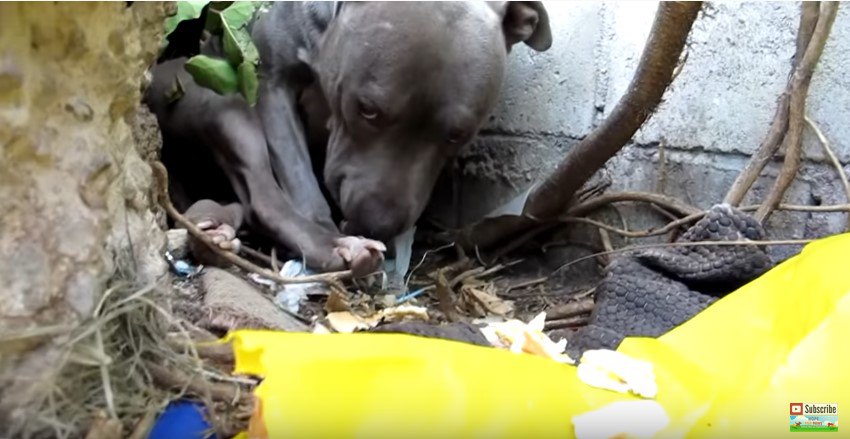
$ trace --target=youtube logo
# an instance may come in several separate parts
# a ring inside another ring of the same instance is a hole
[[[790,415],[802,415],[803,413],[803,404],[801,403],[790,403]]]

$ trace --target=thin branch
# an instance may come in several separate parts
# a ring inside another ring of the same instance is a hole
[[[559,223],[556,222],[550,223],[539,225],[527,231],[518,237],[510,241],[505,245],[499,248],[493,252],[490,258],[491,263],[493,263],[509,253],[519,248],[523,245],[537,236],[547,231],[549,231],[559,226]]]
[[[589,313],[593,310],[595,303],[594,299],[590,297],[567,303],[546,311],[546,320],[558,320],[585,314]]]
[[[813,34],[804,55],[795,71],[792,81],[790,94],[788,130],[785,139],[786,152],[783,167],[772,188],[762,206],[756,213],[756,219],[764,223],[775,208],[781,201],[786,191],[797,175],[801,158],[803,121],[805,114],[805,103],[808,90],[815,68],[822,54],[838,9],[838,2],[822,2],[820,14]],[[802,12],[807,13],[809,8],[804,8]]]
[[[562,217],[558,221],[588,224],[625,237],[634,238],[641,238],[662,235],[681,227],[696,222],[706,215],[707,211],[700,211],[682,218],[671,221],[659,228],[653,228],[637,231],[626,230],[584,217]],[[850,212],[850,204],[813,206],[786,204],[780,204],[776,210],[808,212]],[[751,212],[759,209],[761,205],[750,205],[737,208],[745,212]],[[848,193],[848,199],[850,199],[850,193]]]
[[[263,262],[268,265],[272,267],[272,261],[270,257],[259,251],[242,244],[239,251],[244,254],[250,257]]]
[[[779,149],[788,127],[789,104],[791,83],[795,72],[806,51],[818,20],[819,6],[817,2],[803,2],[797,36],[796,52],[787,84],[786,89],[780,97],[774,117],[767,135],[742,171],[738,176],[725,197],[724,202],[734,206],[738,206],[763,170]]]
[[[580,223],[595,226],[628,238],[642,238],[663,235],[700,220],[707,212],[694,209],[695,213],[671,221],[661,227],[634,231],[609,225],[599,221],[582,217],[561,217],[557,221],[543,224],[527,232],[494,253],[492,260],[494,261],[515,250],[538,235],[558,227],[564,222],[571,223]],[[850,213],[850,204],[826,205],[816,206],[789,204],[780,204],[775,210],[803,212],[845,212]],[[653,195],[655,194],[632,193],[613,193],[606,199],[607,203],[634,201],[639,201],[655,203],[641,197],[633,197],[630,195]],[[760,205],[748,205],[737,208],[744,212],[753,212],[759,209]],[[602,203],[594,203],[591,209],[583,207],[580,209],[586,213],[606,206]],[[549,244],[541,248],[545,251]]]
[[[452,279],[448,283],[449,288],[454,288],[464,280],[474,277],[482,277],[487,276],[517,264],[524,260],[520,259],[504,264],[497,264],[490,268],[482,267],[484,266],[471,269],[459,274]]]
[[[499,295],[504,295],[516,289],[526,288],[528,287],[537,285],[548,281],[549,277],[547,276],[542,277],[521,282],[507,286]]]
[[[813,120],[806,116],[804,118],[806,123],[816,135],[826,154],[835,168],[842,183],[847,201],[850,202],[850,183],[841,163],[832,148],[828,140],[822,131]],[[848,229],[850,229],[850,215],[848,215]]]
[[[638,231],[631,231],[618,228],[592,219],[581,217],[563,217],[558,220],[569,223],[579,223],[588,224],[604,230],[612,232],[625,237],[634,238],[639,238],[663,235],[681,226],[686,225],[699,220],[705,215],[705,212],[698,212],[688,216],[672,221],[662,227]]]
[[[650,249],[655,248],[684,247],[711,246],[729,246],[752,245],[756,246],[773,245],[805,245],[815,240],[811,239],[800,239],[798,240],[768,240],[754,241],[750,240],[742,241],[712,241],[690,242],[682,242],[658,244],[652,244],[632,246],[618,249],[612,251],[600,252],[584,256],[571,261],[557,268],[553,273],[557,273],[571,266],[589,259],[595,258],[601,255],[606,255],[624,253],[636,250]]]
[[[796,211],[803,212],[850,212],[850,204],[828,205],[815,206],[787,204],[780,204],[776,210]],[[739,210],[746,211],[756,211],[761,205],[751,205],[742,207]]]
[[[235,385],[227,383],[219,383],[211,382],[198,376],[188,376],[182,372],[159,365],[152,362],[146,362],[146,367],[153,377],[156,382],[162,387],[168,389],[186,389],[192,393],[199,396],[204,396],[209,395],[213,400],[222,402],[231,403],[237,402],[248,403],[251,395],[247,392],[243,393],[239,387]]]
[[[613,250],[613,246],[611,242],[610,236],[608,233],[608,231],[600,227],[598,230],[600,236],[600,240],[602,244],[604,250],[608,251]],[[608,258],[603,256],[599,258],[599,262],[602,267],[606,266],[611,262]]]
[[[583,216],[609,204],[617,202],[625,202],[630,201],[651,203],[680,216],[685,216],[700,212],[701,210],[695,207],[689,205],[673,197],[655,193],[645,192],[618,192],[605,194],[595,197],[584,202],[569,209],[567,213],[568,216]]]
[[[154,175],[158,182],[158,194],[161,202],[167,213],[179,224],[185,228],[190,234],[208,247],[220,257],[230,263],[249,272],[255,273],[280,284],[288,284],[322,282],[332,284],[336,283],[340,280],[353,277],[351,270],[296,277],[284,277],[274,272],[256,265],[228,251],[223,250],[208,237],[203,231],[177,211],[173,205],[168,194],[168,176],[165,167],[159,161],[151,164]]]
[[[580,327],[585,326],[589,323],[589,316],[585,315],[580,315],[558,320],[549,320],[544,323],[544,330],[548,331],[551,330],[569,328],[576,328]]]

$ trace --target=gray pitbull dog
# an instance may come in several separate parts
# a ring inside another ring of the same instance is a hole
[[[539,2],[278,2],[252,24],[252,35],[260,53],[260,84],[258,104],[252,108],[238,95],[222,96],[194,84],[183,68],[185,58],[167,61],[156,66],[145,100],[157,117],[164,139],[163,160],[172,175],[171,193],[177,206],[227,250],[239,245],[234,232],[244,226],[304,258],[308,266],[321,271],[351,268],[358,276],[378,269],[387,241],[414,224],[426,206],[441,170],[451,157],[472,140],[497,103],[511,46],[521,42],[540,52],[550,48],[551,36],[546,11]],[[177,75],[186,89],[182,98],[170,104],[165,97]],[[216,40],[203,46],[203,53],[221,53]]]

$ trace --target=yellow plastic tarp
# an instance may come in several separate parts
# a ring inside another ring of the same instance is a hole
[[[575,437],[571,418],[615,401],[636,400],[631,396],[591,387],[578,380],[575,367],[539,357],[447,341],[395,334],[304,334],[243,330],[229,334],[236,354],[236,373],[266,377],[254,392],[260,402],[247,437],[298,438],[528,437]],[[850,233],[812,242],[800,253],[720,301],[659,339],[627,338],[617,351],[653,363],[659,390],[656,400],[670,417],[670,423],[657,437],[796,437],[803,433],[789,432],[789,403],[837,403],[840,410],[850,408],[850,354],[845,337],[850,335]],[[826,437],[850,437],[850,428],[840,429]]]

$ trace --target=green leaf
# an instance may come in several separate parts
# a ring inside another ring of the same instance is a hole
[[[232,65],[237,66],[244,62],[255,64],[259,61],[259,54],[257,49],[253,42],[251,37],[247,30],[243,28],[238,29],[231,27],[229,22],[225,21],[222,16],[224,27],[223,38],[223,47],[225,55]]]
[[[210,3],[210,7],[215,10],[220,11],[225,9],[230,6],[235,2],[233,1],[211,1]]]
[[[260,2],[248,1],[234,1],[231,5],[224,9],[221,14],[224,21],[225,21],[234,29],[239,29],[245,27],[251,19],[256,11],[260,6]]]
[[[212,7],[207,15],[205,24],[204,29],[211,34],[217,34],[221,31],[222,24],[219,11],[214,9]]]
[[[176,29],[180,22],[199,18],[208,1],[191,0],[187,1],[177,1],[177,12],[173,15],[165,19],[165,36],[168,36]]]
[[[236,39],[234,32],[222,18],[223,24],[223,32],[222,39],[224,55],[231,64],[233,66],[239,66],[243,61],[243,54],[239,43]]]
[[[227,60],[216,58],[212,58],[205,55],[198,55],[189,59],[186,63],[184,67],[191,75],[198,85],[208,88],[221,95],[224,95],[238,91],[239,79],[238,81],[237,73]]]
[[[240,92],[250,106],[254,106],[257,102],[258,90],[258,79],[256,67],[255,65],[249,62],[244,62],[238,66],[239,86]]]

